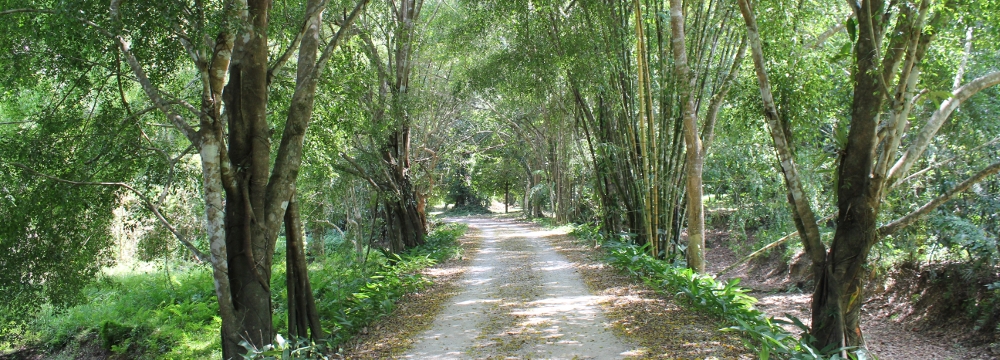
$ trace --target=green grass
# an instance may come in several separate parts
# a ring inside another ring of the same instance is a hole
[[[84,289],[85,304],[62,309],[45,306],[35,319],[23,327],[23,333],[15,342],[4,345],[0,353],[26,347],[46,353],[48,358],[76,358],[81,348],[102,347],[125,358],[169,359],[220,358],[221,354],[219,328],[221,324],[210,271],[207,266],[183,263],[167,272],[147,266],[143,269],[125,268],[108,269],[97,282]],[[316,259],[309,265],[310,277],[324,329],[331,337],[321,348],[334,349],[370,322],[392,311],[397,300],[407,293],[423,288],[430,282],[417,271],[458,255],[461,251],[457,239],[467,230],[463,224],[446,224],[428,235],[426,244],[399,255],[386,255],[376,250],[369,251],[365,259],[360,259],[349,244],[334,239],[326,257]],[[277,333],[287,332],[284,253],[279,251],[276,255],[271,287],[275,303],[274,324]],[[290,343],[302,343],[290,338]]]
[[[492,211],[485,207],[470,205],[471,206],[455,207],[451,208],[443,212],[444,215],[454,217],[459,217],[481,215],[487,215],[492,214]]]
[[[29,325],[24,339],[27,345],[34,345],[50,351],[79,347],[89,341],[95,341],[116,353],[128,353],[132,357],[173,359],[221,357],[218,330],[220,322],[210,271],[200,266],[176,269],[168,276],[161,272],[139,271],[116,271],[105,275],[96,283],[84,289],[88,303],[57,311],[49,306]]]
[[[758,301],[739,286],[739,278],[722,283],[709,275],[699,274],[688,268],[678,266],[668,261],[657,259],[649,255],[648,247],[604,239],[594,226],[577,226],[570,234],[582,240],[604,243],[608,251],[608,262],[613,266],[629,273],[660,293],[672,295],[680,304],[714,316],[724,324],[724,331],[738,331],[746,347],[756,352],[761,359],[775,358],[790,359],[840,359],[840,349],[828,349],[818,350],[810,346],[812,342],[808,335],[796,336],[782,328],[780,324],[792,324],[805,331],[809,330],[799,320],[791,317],[786,321],[768,317],[752,305]],[[849,358],[856,358],[857,354],[849,353]]]

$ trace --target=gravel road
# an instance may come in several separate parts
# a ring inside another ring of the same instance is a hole
[[[483,244],[474,255],[471,265],[461,282],[461,291],[446,303],[444,310],[436,317],[430,329],[420,334],[413,347],[402,357],[417,359],[516,358],[573,359],[609,359],[627,357],[635,347],[619,339],[609,328],[609,323],[598,304],[602,299],[591,294],[571,262],[553,249],[547,238],[556,233],[548,231],[539,231],[516,223],[493,219],[469,219],[459,220],[482,232]]]

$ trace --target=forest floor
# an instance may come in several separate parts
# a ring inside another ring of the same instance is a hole
[[[941,319],[928,321],[905,315],[913,312],[908,300],[899,301],[883,294],[875,294],[863,305],[861,327],[869,348],[880,360],[916,359],[1000,359],[1000,349],[992,349],[987,345],[967,346],[971,326],[967,323],[948,321]],[[800,291],[788,278],[786,269],[777,252],[772,252],[771,257],[749,261],[718,277],[723,280],[741,278],[740,286],[750,289],[749,294],[760,300],[755,306],[770,316],[784,318],[788,314],[798,318],[806,325],[810,325],[811,293]],[[707,272],[714,274],[741,259],[727,245],[729,238],[724,231],[710,231],[707,235]],[[786,329],[796,334],[802,331],[790,325]],[[913,279],[893,279],[893,281],[913,281]]]
[[[733,333],[721,333],[716,320],[677,306],[670,298],[660,295],[600,261],[600,251],[567,235],[565,230],[544,230],[535,225],[497,218],[477,217],[447,220],[467,223],[477,239],[465,242],[470,248],[464,261],[443,264],[426,272],[436,279],[436,285],[424,293],[404,299],[397,311],[370,326],[371,330],[344,348],[342,355],[347,358],[387,358],[440,359],[478,358],[499,359],[511,358],[582,359],[644,358],[753,359]]]

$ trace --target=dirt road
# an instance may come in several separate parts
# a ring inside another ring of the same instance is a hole
[[[469,270],[461,281],[461,291],[446,303],[444,309],[435,319],[430,329],[420,334],[412,348],[402,357],[417,359],[503,358],[508,357],[558,359],[611,359],[626,357],[635,347],[624,342],[613,334],[598,304],[601,298],[590,293],[571,262],[553,249],[547,238],[557,233],[549,231],[539,231],[516,223],[493,219],[461,219],[468,225],[481,231],[483,244],[473,257]]]

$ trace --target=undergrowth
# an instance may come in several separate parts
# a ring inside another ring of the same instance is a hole
[[[451,223],[438,227],[426,237],[426,243],[401,254],[388,254],[377,251],[371,251],[363,261],[358,261],[355,253],[336,252],[341,257],[333,257],[310,267],[310,281],[315,294],[317,308],[325,331],[331,336],[319,345],[304,339],[285,339],[279,336],[275,344],[262,349],[256,349],[246,343],[247,359],[281,359],[322,357],[330,349],[340,353],[340,346],[372,322],[391,312],[396,306],[395,302],[405,294],[422,289],[431,284],[428,279],[417,271],[461,255],[461,248],[456,240],[467,231],[467,225]],[[286,310],[282,307],[276,315],[275,328],[280,332],[287,328]],[[285,284],[281,282],[271,289],[282,297],[277,303],[284,305]],[[284,265],[280,265],[281,273],[274,276],[283,278]]]
[[[177,268],[168,274],[160,272],[143,272],[105,275],[101,280],[85,289],[87,303],[66,309],[45,308],[35,320],[28,325],[24,340],[33,345],[57,356],[72,358],[79,356],[74,352],[94,343],[113,353],[129,358],[156,358],[171,359],[221,357],[218,329],[221,325],[210,271],[202,267]]]
[[[492,214],[492,211],[487,208],[487,207],[476,204],[470,204],[472,205],[460,206],[456,206],[446,210],[444,214],[450,217],[461,217],[466,216],[485,215]]]
[[[625,271],[638,278],[658,292],[674,296],[681,304],[712,315],[718,318],[727,326],[722,330],[740,332],[745,345],[765,360],[771,357],[790,359],[842,359],[842,353],[852,349],[841,348],[815,349],[806,326],[790,315],[787,321],[768,317],[752,305],[758,301],[739,286],[739,278],[723,283],[711,276],[697,273],[690,269],[650,256],[646,247],[604,238],[594,226],[582,225],[575,228],[570,234],[582,239],[602,243],[608,250],[608,260],[611,265]],[[792,324],[804,331],[798,337],[782,328],[781,324]],[[860,351],[846,354],[853,359],[864,359],[867,355]]]
[[[210,271],[206,266],[183,263],[167,272],[123,270],[108,273],[84,290],[85,304],[63,309],[47,307],[31,322],[25,325],[17,343],[6,344],[0,353],[28,347],[45,354],[47,358],[78,358],[88,351],[99,348],[121,358],[168,359],[220,358],[221,354],[219,331],[221,324]],[[398,255],[388,254],[373,250],[360,257],[348,246],[335,247],[324,257],[316,258],[308,267],[323,328],[330,337],[319,345],[302,339],[284,339],[279,335],[275,345],[265,349],[248,349],[252,358],[305,358],[322,357],[355,334],[369,323],[392,311],[397,300],[407,293],[421,289],[430,283],[418,270],[459,255],[461,250],[457,240],[466,230],[465,224],[448,224],[440,227],[426,237],[426,244]],[[277,252],[271,288],[274,299],[274,328],[279,334],[287,330],[283,253]]]

